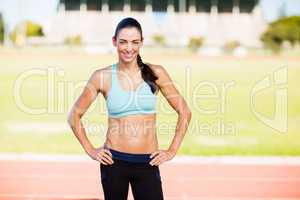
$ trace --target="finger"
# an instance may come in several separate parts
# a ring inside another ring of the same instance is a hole
[[[102,158],[100,155],[96,155],[95,158],[95,160],[99,161],[100,163]]]
[[[156,165],[161,165],[162,164],[167,160],[164,159],[160,160],[160,162]]]
[[[97,155],[96,158],[96,160],[105,165],[107,165],[107,164],[102,158],[102,156]]]
[[[108,160],[110,164],[111,162],[111,164],[115,162],[113,160],[109,155],[105,154],[102,156],[106,158],[106,160]]]
[[[162,151],[158,150],[154,152],[150,155],[150,158],[152,158],[160,154],[160,152]]]
[[[156,156],[156,155],[160,153],[159,149],[158,151],[153,152],[150,156],[150,158],[152,158]]]
[[[166,155],[165,154],[161,154],[161,155],[158,160],[155,164],[155,165],[159,165],[166,161],[167,159]]]
[[[108,158],[103,156],[102,159],[102,161],[106,162],[108,164],[112,164],[112,163]]]
[[[151,160],[150,164],[153,165],[159,160],[161,156],[159,155],[157,156]]]
[[[109,165],[101,159],[102,160],[99,160],[102,164],[107,165]]]
[[[112,156],[111,152],[107,149],[104,149],[105,154],[106,152],[111,158]]]
[[[153,165],[153,162],[154,164],[157,159],[157,157],[156,157],[150,161],[150,165]]]
[[[101,161],[103,157],[101,153],[97,153],[99,154],[96,154],[95,158],[96,156],[96,160],[98,160],[100,162]]]
[[[159,164],[162,160],[161,158],[157,159],[153,164],[153,165],[158,166]]]

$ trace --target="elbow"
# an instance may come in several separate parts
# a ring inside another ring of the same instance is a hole
[[[70,127],[72,124],[72,117],[71,119],[68,115],[67,119],[67,123],[69,124]]]
[[[67,116],[67,124],[68,122],[69,126],[72,126],[74,120],[73,119],[73,115],[70,111]]]
[[[190,121],[192,117],[192,113],[190,109],[187,107],[184,109],[180,110],[178,114],[182,116],[189,122]]]
[[[189,121],[190,121],[192,117],[192,113],[190,109],[188,107],[185,112],[185,115],[188,120]]]
[[[68,114],[67,117],[67,123],[68,123],[70,127],[74,126],[74,125],[77,120],[76,121],[77,118],[80,119],[80,116],[74,112],[73,111],[72,109]]]

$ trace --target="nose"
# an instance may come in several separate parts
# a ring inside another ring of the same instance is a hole
[[[127,49],[126,47],[127,51],[131,51],[133,48],[132,49],[132,45],[133,44],[129,43],[127,45]]]

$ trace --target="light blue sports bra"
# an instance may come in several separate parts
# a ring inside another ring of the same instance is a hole
[[[144,81],[141,83],[135,91],[124,90],[121,86],[118,79],[117,74],[117,65],[113,63],[111,73],[111,87],[107,97],[106,102],[109,117],[119,118],[124,116],[136,114],[145,114],[156,113],[156,95],[152,93],[150,86]]]

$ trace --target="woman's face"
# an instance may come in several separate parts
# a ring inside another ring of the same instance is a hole
[[[118,55],[120,60],[126,63],[130,63],[134,61],[139,53],[139,50],[142,46],[143,42],[141,38],[141,35],[137,28],[133,27],[127,27],[129,28],[124,28],[120,30],[116,38],[113,37],[113,44],[117,49]]]

